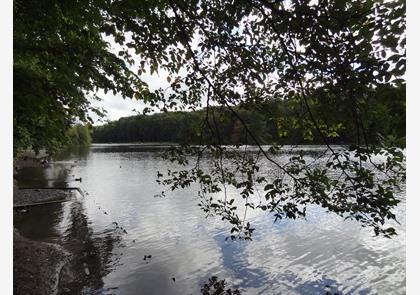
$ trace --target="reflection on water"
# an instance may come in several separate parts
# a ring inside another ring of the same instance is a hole
[[[40,241],[57,243],[63,246],[66,250],[72,254],[70,261],[63,270],[61,277],[59,288],[59,294],[93,294],[94,289],[99,292],[112,290],[114,288],[104,288],[103,277],[115,268],[115,264],[118,263],[119,257],[114,257],[113,252],[115,247],[123,247],[121,235],[122,236],[121,232],[111,227],[96,233],[91,226],[92,222],[87,218],[85,210],[83,200],[80,199],[72,202],[48,204],[49,205],[36,206],[28,208],[28,213],[15,215],[14,223],[23,236]]]
[[[58,161],[63,160],[71,159],[74,160],[86,160],[90,152],[90,147],[88,146],[80,146],[78,147],[74,147],[66,149],[55,155],[54,156],[54,160]]]
[[[108,274],[114,267],[114,263],[119,260],[112,257],[113,250],[116,246],[120,246],[121,234],[111,228],[98,232],[94,232],[84,211],[82,202],[77,201],[70,204],[69,212],[70,216],[69,223],[64,230],[61,243],[70,250],[74,257],[66,267],[60,283],[60,289],[62,294],[92,294],[94,290],[100,291],[104,290],[104,283],[102,278]]]
[[[53,242],[57,240],[60,236],[58,226],[63,219],[63,203],[54,203],[46,205],[40,206],[35,206],[30,208],[27,213],[23,214],[14,214],[14,223],[18,228],[20,233],[27,238],[45,241],[48,242]]]
[[[162,188],[155,183],[156,170],[176,169],[175,165],[157,158],[157,149],[126,145],[122,147],[101,145],[92,147],[90,151],[76,152],[67,157],[63,155],[45,170],[26,171],[20,175],[19,184],[56,185],[79,186],[88,193],[85,198],[80,197],[76,202],[34,207],[26,214],[15,219],[23,234],[36,239],[57,241],[75,253],[75,258],[67,268],[61,286],[62,293],[79,294],[199,294],[212,276],[224,279],[247,294],[323,294],[326,289],[343,294],[405,294],[405,203],[401,204],[396,213],[401,225],[397,227],[399,235],[392,240],[374,237],[369,229],[361,229],[358,224],[327,213],[321,208],[311,206],[306,220],[284,220],[273,224],[273,218],[262,212],[250,212],[249,218],[256,230],[252,242],[225,240],[227,225],[218,219],[206,218],[197,206],[196,187],[173,192],[166,198],[153,198]],[[307,147],[305,156],[314,159],[322,155],[323,149]],[[73,180],[82,177],[82,184]],[[273,173],[267,166],[266,174]]]
[[[30,187],[49,187],[48,182],[48,180],[45,174],[46,172],[44,168],[40,166],[35,166],[37,167],[20,167],[18,171],[18,174],[14,177],[17,181],[17,185],[21,188]]]

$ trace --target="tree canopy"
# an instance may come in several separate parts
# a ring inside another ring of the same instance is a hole
[[[197,1],[158,0],[132,1],[91,0],[69,1],[27,1],[15,0],[14,6],[14,149],[30,146],[35,149],[55,147],[61,135],[75,120],[88,121],[87,110],[100,111],[90,105],[88,96],[96,97],[97,90],[112,91],[143,101],[152,109],[168,112],[204,109],[205,114],[199,125],[200,136],[210,135],[215,140],[200,147],[184,146],[168,153],[168,159],[187,165],[184,170],[167,172],[161,182],[174,188],[184,187],[194,182],[200,182],[203,211],[221,216],[232,224],[232,236],[250,238],[253,229],[246,219],[238,216],[234,198],[212,199],[212,193],[225,190],[232,185],[246,201],[245,206],[252,209],[268,210],[274,214],[276,219],[304,217],[306,205],[317,204],[344,217],[359,220],[363,226],[371,226],[377,234],[392,236],[396,231],[385,222],[396,217],[391,211],[399,203],[396,193],[405,176],[404,139],[401,135],[405,104],[403,96],[394,94],[386,104],[371,99],[381,90],[384,98],[389,88],[405,89],[405,1],[342,1],[310,0],[288,1],[246,0],[225,1],[209,0]],[[309,165],[302,156],[293,156],[287,164],[277,162],[273,156],[282,150],[276,144],[268,151],[260,147],[258,138],[238,111],[238,107],[255,106],[286,98],[290,103],[290,110],[295,116],[275,119],[280,133],[290,128],[303,130],[305,139],[310,140],[316,135],[328,149],[329,159],[322,167]],[[242,127],[250,141],[258,145],[261,155],[276,167],[279,176],[273,180],[258,177],[258,158],[222,146],[223,141],[214,117],[215,106],[224,106]],[[374,127],[389,113],[389,106],[398,110],[389,124],[398,119],[399,125],[386,134],[379,134]],[[200,158],[205,151],[211,154],[214,168],[207,172],[201,169],[198,161],[194,167],[187,166],[189,154]],[[350,148],[334,149],[329,143],[345,130],[353,130]],[[157,74],[166,75],[168,84],[152,91],[145,81],[148,75]],[[257,204],[250,201],[255,185],[265,185],[265,203]],[[374,161],[373,157],[382,157],[382,162]]]
[[[13,65],[14,87],[14,151],[24,148],[32,148],[36,151],[42,148],[53,150],[65,141],[65,133],[73,123],[77,121],[94,123],[88,115],[88,110],[99,113],[100,109],[91,107],[89,99],[97,99],[96,90],[120,92],[125,97],[132,97],[138,80],[135,74],[130,71],[125,61],[109,51],[110,43],[104,40],[103,35],[116,22],[107,10],[112,9],[106,1],[19,1],[14,1],[14,61]]]

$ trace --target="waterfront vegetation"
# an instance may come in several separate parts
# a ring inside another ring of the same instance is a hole
[[[84,146],[88,146],[90,145],[92,141],[91,132],[88,126],[80,124],[76,124],[69,129],[66,134],[67,140],[67,141],[66,145],[72,147]]]

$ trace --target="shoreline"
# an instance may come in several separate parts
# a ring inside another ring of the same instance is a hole
[[[24,167],[45,167],[45,163],[46,157],[40,157],[24,156],[13,161],[13,239],[13,286],[14,294],[25,295],[41,294],[54,295],[58,293],[61,274],[66,264],[70,262],[72,255],[62,246],[57,243],[48,242],[31,239],[22,235],[15,226],[15,219],[18,214],[27,214],[29,207],[54,203],[72,201],[71,191],[60,189],[29,189],[19,188],[15,177],[19,172],[19,168]]]

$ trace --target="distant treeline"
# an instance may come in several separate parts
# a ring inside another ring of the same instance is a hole
[[[234,144],[253,144],[254,142],[247,133],[241,121],[245,122],[247,127],[260,143],[267,144],[271,143],[284,144],[315,144],[324,142],[315,128],[308,118],[306,108],[298,103],[294,98],[289,100],[279,100],[255,104],[245,104],[234,108],[236,115],[224,107],[217,107],[191,112],[172,112],[125,117],[101,126],[94,126],[92,134],[93,142],[103,143],[112,142],[167,142],[197,144],[211,143]],[[319,123],[330,143],[343,144],[355,142],[363,137],[371,142],[376,141],[382,137],[392,136],[400,138],[405,136],[405,87],[385,87],[381,89],[376,89],[364,104],[358,105],[360,118],[357,126],[352,126],[352,111],[354,106],[338,105],[331,105],[327,108],[320,108],[316,99],[312,101],[313,112],[319,119]]]

